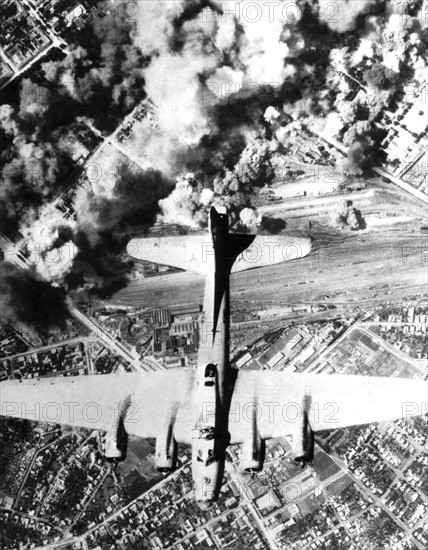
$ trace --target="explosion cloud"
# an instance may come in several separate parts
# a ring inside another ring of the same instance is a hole
[[[30,254],[29,261],[34,264],[36,272],[44,279],[51,282],[55,286],[61,285],[72,267],[74,258],[78,252],[74,243],[76,228],[74,223],[65,221],[57,210],[49,206],[42,209],[37,220],[24,233],[25,247]]]

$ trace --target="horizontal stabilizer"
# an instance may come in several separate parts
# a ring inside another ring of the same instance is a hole
[[[164,237],[154,238],[139,238],[131,240],[128,244],[127,249],[128,254],[138,259],[204,274],[212,268],[215,254],[214,248],[210,234],[200,235]],[[311,239],[286,236],[262,236],[229,234],[225,247],[224,253],[236,251],[237,257],[231,271],[236,272],[301,258],[307,255],[311,249]]]

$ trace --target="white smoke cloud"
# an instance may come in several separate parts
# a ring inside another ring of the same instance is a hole
[[[243,90],[245,75],[243,71],[237,69],[233,69],[228,66],[224,66],[217,69],[208,79],[206,97],[209,98],[209,94],[214,94],[218,100],[225,100],[230,96],[241,93],[247,93]]]
[[[218,22],[218,26],[214,42],[216,47],[220,50],[225,51],[229,51],[232,47],[236,39],[236,23],[234,19],[230,17],[226,18],[224,17],[220,17]]]
[[[149,96],[159,108],[158,122],[160,130],[167,133],[171,139],[175,138],[190,147],[196,146],[204,135],[211,133],[211,129],[205,107],[202,100],[203,96],[203,90],[198,76],[215,70],[217,62],[216,57],[202,55],[196,58],[189,52],[182,56],[167,53],[154,59],[145,71],[146,89]]]
[[[374,44],[372,39],[364,38],[360,40],[359,46],[355,52],[353,53],[352,62],[354,65],[360,63],[365,55],[367,58],[372,58],[374,54]]]
[[[240,22],[244,29],[244,35],[241,39],[241,61],[246,67],[246,74],[249,82],[254,82],[258,84],[271,83],[279,85],[283,82],[285,76],[284,71],[284,59],[289,53],[289,47],[281,40],[284,27],[287,22],[284,17],[284,13],[280,10],[267,10],[263,2],[258,3],[265,8],[260,8],[251,16],[245,5],[251,5],[255,2],[242,2],[241,14],[247,13],[247,17],[241,17]]]
[[[211,109],[215,104],[226,101],[234,94],[245,93],[245,97],[259,93],[261,86],[271,85],[279,87],[288,76],[293,75],[295,68],[285,62],[286,56],[291,56],[304,47],[304,40],[297,40],[294,31],[292,52],[286,42],[291,35],[287,28],[294,26],[300,12],[295,3],[282,2],[278,9],[271,9],[266,2],[239,1],[214,3],[218,10],[206,9],[191,16],[184,10],[193,7],[184,1],[146,2],[138,14],[135,41],[145,55],[152,56],[148,66],[143,70],[147,94],[159,108],[159,128],[152,138],[156,145],[146,144],[149,155],[157,168],[165,170],[165,165],[172,162],[172,152],[178,148],[196,147],[204,136],[213,134],[216,129],[211,117]]]
[[[16,122],[14,118],[14,111],[13,107],[7,104],[2,104],[0,107],[0,124],[6,133],[10,135],[17,135],[18,131],[18,127]]]
[[[191,227],[196,227],[198,226],[195,214],[195,209],[201,205],[201,196],[197,189],[197,185],[192,174],[188,174],[181,177],[177,180],[175,189],[168,197],[158,202],[163,212],[161,218],[165,223],[178,224]]]
[[[269,106],[266,110],[264,114],[264,118],[267,122],[271,123],[274,121],[279,118],[281,113],[274,107],[273,106]]]
[[[136,43],[144,55],[160,54],[168,51],[169,48],[168,43],[173,31],[172,23],[175,18],[182,14],[185,4],[185,0],[165,0],[161,2],[157,0],[148,1],[144,2],[143,9],[139,9],[136,20],[137,26]]]
[[[205,188],[201,191],[200,200],[201,204],[205,205],[209,205],[212,201],[214,197],[214,193],[211,189],[207,188]]]
[[[257,224],[258,218],[255,210],[247,207],[242,210],[241,211],[239,215],[240,219],[241,222],[245,225],[250,228],[254,227]]]
[[[54,207],[46,206],[40,210],[38,219],[29,227],[23,230],[24,238],[22,243],[30,254],[29,260],[34,266],[38,274],[48,281],[54,286],[60,286],[63,282],[66,275],[70,272],[74,259],[78,252],[78,250],[72,240],[76,227],[76,223],[64,219],[58,211]]]
[[[321,123],[322,128],[318,129],[328,137],[337,137],[337,136],[344,126],[344,122],[338,113],[332,112],[327,115],[327,116]]]
[[[115,187],[117,183],[118,171],[121,164],[124,160],[124,157],[120,151],[112,146],[108,146],[100,156],[94,158],[86,167],[87,178],[89,181],[91,186],[91,190],[96,197],[100,197],[108,199],[112,199],[115,194]],[[79,195],[85,195],[85,193],[79,193]]]
[[[319,19],[324,22],[333,30],[339,32],[344,32],[348,31],[354,27],[356,19],[359,15],[363,13],[376,3],[376,0],[340,0],[333,2],[330,0],[319,0]]]

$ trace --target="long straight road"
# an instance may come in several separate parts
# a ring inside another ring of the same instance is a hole
[[[6,356],[1,358],[0,361],[11,360],[18,358],[50,351],[57,348],[68,346],[81,343],[85,343],[88,338],[84,336],[79,337],[75,337],[59,341],[48,345],[30,349],[26,351],[17,354]]]
[[[148,372],[164,369],[154,358],[146,359],[141,359],[137,351],[133,348],[119,341],[93,319],[88,317],[74,306],[69,299],[67,306],[71,315],[78,321],[91,331],[95,337],[101,341],[113,354],[121,358],[124,362],[128,364],[137,372],[145,371]]]
[[[116,355],[120,357],[127,363],[134,367],[137,371],[142,369],[141,363],[132,351],[119,342],[102,327],[92,319],[88,317],[81,312],[69,301],[67,305],[71,315],[78,321],[88,328],[94,335],[101,340],[106,347]]]

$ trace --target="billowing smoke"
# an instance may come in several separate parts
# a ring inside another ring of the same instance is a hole
[[[261,221],[260,219],[259,229],[262,234],[272,235],[276,235],[282,231],[286,228],[286,222],[282,219],[269,216],[262,216]]]
[[[339,115],[343,122],[342,127],[337,124],[338,136],[347,131],[347,125],[358,120],[375,119],[397,94],[403,93],[407,82],[413,71],[415,61],[419,56],[424,60],[427,38],[424,28],[428,24],[422,22],[426,1],[406,3],[398,2],[388,3],[360,0],[343,2],[306,2],[299,28],[305,38],[306,48],[293,81],[303,97],[283,105],[286,113],[308,125],[323,130],[323,124],[329,123],[328,116],[332,112]],[[353,88],[358,89],[358,82],[362,85],[360,93],[352,93]],[[312,33],[305,33],[305,28]]]
[[[93,149],[99,139],[91,130],[91,120],[102,131],[109,132],[115,129],[125,114],[145,96],[142,69],[145,63],[141,53],[133,43],[130,33],[132,22],[123,14],[116,14],[113,3],[105,2],[97,5],[98,12],[92,18],[93,34],[89,52],[80,45],[70,44],[69,53],[63,60],[52,60],[41,64],[46,81],[38,74],[37,83],[25,78],[21,83],[19,96],[16,101],[0,106],[0,168],[2,179],[0,198],[1,230],[16,240],[23,236],[21,246],[28,251],[35,273],[56,286],[65,285],[69,288],[89,282],[98,287],[111,284],[113,279],[125,279],[130,267],[121,257],[131,230],[144,230],[154,222],[158,208],[158,200],[168,194],[172,184],[157,171],[133,171],[119,163],[112,178],[92,190],[79,188],[76,203],[78,213],[76,221],[65,220],[57,209],[51,206],[52,201],[60,196],[76,178],[74,161],[86,148]],[[84,31],[80,38],[83,45],[86,39]]]
[[[177,223],[185,226],[194,227],[207,223],[207,212],[204,207],[209,205],[201,201],[206,192],[202,187],[201,183],[195,178],[193,174],[190,173],[177,178],[175,188],[171,194],[160,202],[163,214],[163,220],[167,223]]]
[[[65,304],[65,293],[62,289],[54,288],[47,282],[28,270],[24,271],[7,262],[0,262],[0,285],[2,290],[0,296],[0,316],[2,320],[13,323],[21,322],[33,327],[41,333],[45,333],[50,329],[56,327],[62,327],[68,315],[67,308]]]
[[[242,209],[239,215],[239,218],[241,222],[245,227],[252,228],[256,226],[258,219],[257,215],[254,209],[246,207],[246,208]]]
[[[20,224],[27,225],[31,224],[37,215],[37,209],[64,189],[63,182],[71,166],[71,144],[64,139],[60,129],[52,131],[47,128],[50,122],[50,105],[54,95],[47,89],[24,78],[22,82],[19,105],[15,106],[4,104],[0,106],[0,132],[4,146],[0,159],[0,165],[2,185],[0,191],[0,205],[5,214],[2,218],[0,228],[7,232],[16,230]]]
[[[99,184],[92,187],[80,187],[77,191],[75,202],[76,221],[66,221],[54,207],[46,206],[40,210],[38,219],[24,232],[23,242],[37,273],[56,286],[64,285],[71,289],[85,284],[93,287],[99,291],[123,285],[131,267],[131,263],[124,253],[126,245],[131,235],[136,231],[143,233],[154,223],[159,210],[159,201],[170,193],[171,185],[158,171],[151,169],[144,171],[133,168],[127,163],[118,160],[113,178],[104,180],[105,186]]]
[[[148,1],[138,13],[135,41],[145,55],[151,58],[143,72],[147,94],[159,108],[159,127],[152,139],[155,144],[156,156],[152,154],[152,161],[163,170],[170,170],[171,175],[177,168],[177,154],[179,171],[185,154],[192,156],[188,149],[199,147],[216,149],[216,134],[236,128],[245,136],[250,136],[250,129],[257,128],[258,120],[245,120],[251,98],[262,95],[266,88],[280,88],[285,78],[294,71],[285,61],[287,57],[293,57],[304,47],[304,42],[294,40],[292,45],[288,43],[295,20],[290,14],[289,22],[281,10],[270,11],[263,3],[245,2],[239,2],[162,2]],[[232,111],[224,108],[230,101],[236,103],[234,116],[225,123],[223,112]],[[243,117],[239,121],[239,110],[243,111]],[[149,155],[152,147],[148,144]]]
[[[33,264],[36,271],[41,277],[50,282],[55,286],[60,286],[72,268],[74,259],[78,252],[74,242],[76,238],[76,224],[70,221],[66,221],[55,208],[47,206],[41,209],[38,219],[28,228],[23,230],[24,238],[24,246],[29,254],[29,261]]]
[[[56,84],[76,102],[72,112],[76,111],[91,118],[99,129],[108,133],[114,131],[126,112],[136,105],[145,95],[142,70],[146,62],[139,49],[134,45],[131,35],[133,20],[126,11],[128,4],[106,1],[98,4],[92,20],[91,40],[87,50],[79,44],[71,44],[67,56],[61,61],[52,61],[42,64],[46,79]],[[84,44],[88,37],[82,36],[80,41]],[[62,105],[58,104],[56,108],[62,111]]]
[[[306,0],[270,2],[192,0],[150,1],[130,4],[138,9],[128,14],[128,3],[101,2],[92,20],[92,32],[76,33],[76,43],[70,43],[67,57],[41,64],[45,82],[39,73],[37,83],[24,78],[19,99],[0,106],[0,166],[2,181],[0,196],[1,227],[5,232],[22,231],[29,248],[41,247],[35,271],[56,285],[78,286],[88,282],[100,288],[117,286],[125,281],[130,265],[122,254],[129,235],[146,231],[160,213],[165,221],[194,225],[206,225],[209,203],[224,204],[230,209],[232,225],[253,227],[258,217],[253,201],[258,191],[275,177],[269,158],[276,149],[292,150],[295,135],[304,125],[317,134],[325,133],[345,144],[350,151],[340,166],[345,174],[361,175],[379,151],[382,137],[376,129],[376,119],[385,107],[401,94],[417,60],[426,53],[427,23],[423,17],[426,0],[407,3],[405,7],[372,0],[344,0],[337,2]],[[134,170],[120,160],[114,178],[107,174],[90,188],[80,187],[75,200],[76,220],[67,223],[46,206],[67,188],[77,154],[83,144],[94,150],[94,141],[112,132],[133,106],[148,95],[158,108],[158,126],[144,143],[144,154],[151,160],[152,170]],[[261,220],[265,231],[282,231],[284,221]],[[359,220],[356,211],[346,209],[346,223],[354,228]]]
[[[237,159],[234,165],[229,168],[223,164],[221,156],[215,155],[205,164],[205,173],[187,173],[177,179],[176,187],[168,197],[161,201],[160,205],[163,212],[163,219],[167,222],[182,223],[189,226],[200,225],[205,225],[207,221],[208,211],[210,203],[227,206],[229,212],[232,225],[241,223],[240,215],[241,209],[250,207],[257,190],[270,182],[273,177],[273,171],[270,161],[271,145],[264,137],[258,136],[250,140]]]
[[[337,208],[332,214],[332,220],[335,225],[340,228],[348,227],[353,230],[365,229],[366,225],[365,221],[360,210],[353,206],[353,201],[349,200],[345,200],[339,204]]]
[[[99,235],[106,231],[113,230],[118,234],[140,227],[152,225],[156,219],[159,200],[168,195],[171,189],[171,184],[158,170],[152,169],[143,170],[137,169],[125,162],[119,162],[116,167],[113,187],[109,189],[80,188],[76,194],[75,206],[79,228],[87,234],[92,241],[96,241]]]
[[[291,141],[296,124],[304,124],[319,133],[342,138],[354,123],[373,119],[392,98],[399,75],[386,65],[369,67],[364,80],[368,88],[366,94],[349,100],[349,84],[341,75],[351,70],[362,37],[366,42],[362,51],[376,53],[380,36],[391,34],[407,47],[409,34],[418,26],[412,17],[399,25],[395,12],[372,0],[343,1],[338,3],[313,1],[268,3],[243,1],[239,2],[148,2],[138,11],[135,41],[149,61],[143,72],[147,93],[159,108],[159,126],[147,144],[146,152],[155,166],[177,180],[176,190],[161,204],[165,220],[181,220],[188,225],[206,222],[206,208],[199,197],[204,188],[213,191],[213,200],[227,205],[231,210],[234,223],[239,221],[239,210],[252,206],[252,197],[258,188],[270,181],[270,175],[261,178],[251,168],[251,156],[245,153],[254,141],[263,140],[272,148],[272,136],[283,143]],[[350,143],[348,159],[341,166],[344,173],[359,175],[366,169],[381,138],[371,125],[369,134]],[[383,51],[382,56],[387,60],[392,51]],[[264,155],[265,164],[269,167],[269,155]],[[395,88],[389,94],[387,87]]]
[[[331,30],[341,33],[352,30],[360,16],[368,12],[377,2],[377,0],[340,0],[334,3],[329,0],[319,0],[316,2],[319,19],[325,22]],[[310,3],[314,6],[314,2]]]

